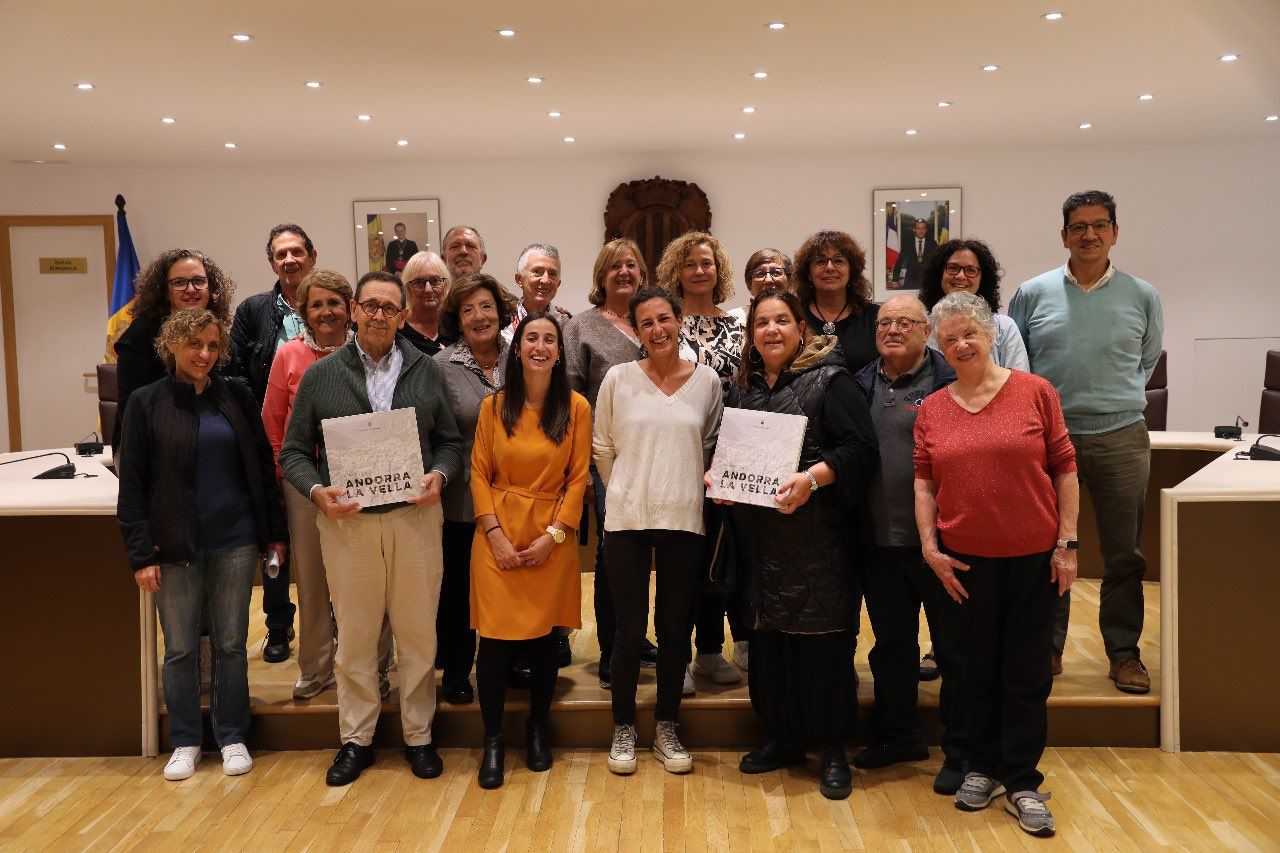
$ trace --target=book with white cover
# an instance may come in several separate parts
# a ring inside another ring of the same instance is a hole
[[[331,485],[346,487],[348,499],[367,507],[404,502],[419,495],[424,468],[415,410],[410,407],[388,411],[321,420],[329,469]]]
[[[798,469],[807,419],[803,416],[725,407],[711,467],[709,497],[736,502],[776,508],[775,498],[778,492]]]

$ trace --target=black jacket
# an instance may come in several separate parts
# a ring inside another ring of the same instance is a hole
[[[126,406],[130,396],[133,392],[166,376],[167,371],[155,348],[155,340],[166,316],[157,318],[147,317],[135,317],[116,342],[115,349],[117,356],[117,392],[118,408],[113,433],[108,439],[114,451],[118,450]]]
[[[117,515],[131,566],[134,570],[161,563],[188,564],[195,559],[194,521],[196,517],[195,468],[198,428],[194,386],[167,377],[135,391],[125,415],[120,452],[116,460],[119,488]],[[264,550],[269,542],[288,540],[286,522],[276,481],[273,457],[259,414],[248,388],[240,381],[213,375],[205,393],[235,430],[257,529],[259,547]]]
[[[955,381],[956,375],[941,353],[931,347],[926,346],[925,352],[932,364],[934,378],[930,393],[940,390]],[[876,372],[880,369],[881,358],[877,359],[856,373],[855,380],[862,391],[866,401],[870,404],[875,381]]]
[[[761,373],[752,375],[748,389],[730,384],[725,406],[761,411],[801,415],[808,417],[798,471],[824,461],[835,470],[836,484],[819,490],[796,512],[786,516],[772,508],[734,503],[731,512],[743,581],[743,612],[749,626],[791,633],[822,633],[856,628],[853,523],[855,504],[866,490],[879,456],[870,412],[845,366],[840,348],[830,336],[815,338],[769,389]]]
[[[231,328],[231,361],[224,374],[241,378],[247,382],[260,410],[265,398],[271,366],[275,355],[276,342],[283,324],[285,314],[278,305],[282,290],[278,279],[271,290],[248,297],[236,309]]]

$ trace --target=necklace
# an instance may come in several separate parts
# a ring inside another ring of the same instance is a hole
[[[836,332],[835,325],[841,318],[848,309],[848,293],[846,289],[844,303],[842,307],[836,314],[834,319],[828,320],[824,312],[815,300],[813,304],[813,308],[814,312],[823,322],[822,330],[824,335],[832,335]]]

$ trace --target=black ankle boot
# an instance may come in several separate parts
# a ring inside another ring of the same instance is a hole
[[[526,750],[526,765],[529,770],[536,772],[544,772],[550,769],[553,759],[549,744],[548,732],[545,722],[538,722],[531,718],[527,721],[526,730],[527,739]]]
[[[480,786],[485,789],[494,789],[502,786],[504,780],[503,776],[505,760],[505,735],[499,735],[484,738],[483,750],[478,773],[478,781]]]
[[[834,800],[841,800],[850,796],[852,785],[851,773],[842,742],[833,742],[823,746],[820,770],[820,792],[824,797]]]

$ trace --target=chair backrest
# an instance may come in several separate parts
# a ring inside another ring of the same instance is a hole
[[[118,411],[117,364],[98,364],[97,369],[98,405],[102,435],[105,442],[110,443],[114,434],[114,429]]]
[[[1146,397],[1147,403],[1144,415],[1148,430],[1162,431],[1166,429],[1168,402],[1167,375],[1167,351],[1162,351],[1146,387]]]
[[[1270,350],[1267,354],[1258,430],[1261,433],[1280,433],[1280,350]]]

